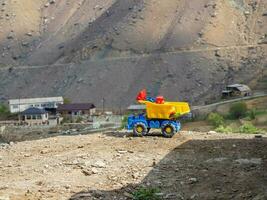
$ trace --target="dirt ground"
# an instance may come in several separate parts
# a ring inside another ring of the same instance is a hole
[[[267,199],[267,137],[257,138],[253,135],[226,135],[213,133],[184,131],[169,140],[158,136],[138,138],[128,137],[127,133],[102,133],[78,136],[62,136],[34,141],[28,141],[6,145],[0,144],[0,200],[38,199],[131,199],[131,193],[142,186],[159,188],[162,199],[249,199],[258,200]]]

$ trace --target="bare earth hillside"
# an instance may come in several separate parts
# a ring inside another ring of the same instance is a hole
[[[176,0],[84,0],[28,0],[22,1],[0,0],[1,5],[0,20],[0,71],[0,96],[1,100],[19,97],[62,95],[67,96],[76,101],[89,101],[99,102],[104,96],[109,103],[109,107],[118,107],[128,105],[136,92],[143,87],[148,88],[152,95],[162,94],[173,100],[188,100],[194,103],[202,103],[217,96],[222,88],[228,83],[242,82],[250,85],[252,80],[258,79],[266,68],[267,40],[267,2],[263,0],[200,0],[196,1]]]

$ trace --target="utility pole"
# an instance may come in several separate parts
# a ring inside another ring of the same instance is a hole
[[[104,115],[105,107],[105,98],[103,98],[102,101],[102,112]]]
[[[21,122],[21,113],[20,104],[20,100],[21,96],[19,94],[19,106],[18,104],[19,108],[19,125]]]

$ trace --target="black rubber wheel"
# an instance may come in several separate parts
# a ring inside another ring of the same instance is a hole
[[[147,134],[147,130],[148,130],[145,124],[141,122],[137,122],[134,126],[133,131],[134,136],[141,137],[141,136],[145,136]]]
[[[176,129],[174,125],[172,124],[165,124],[162,128],[162,133],[164,137],[168,138],[172,138],[176,132]]]

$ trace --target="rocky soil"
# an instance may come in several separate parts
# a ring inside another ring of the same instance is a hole
[[[131,199],[133,191],[142,186],[159,188],[162,199],[243,199],[263,200],[267,198],[267,138],[256,138],[252,135],[227,135],[212,133],[189,132],[180,133],[170,140],[158,136],[139,138],[127,137],[127,134],[117,132],[93,134],[81,136],[61,136],[42,140],[5,144],[1,144],[0,151],[0,200],[38,199]]]

